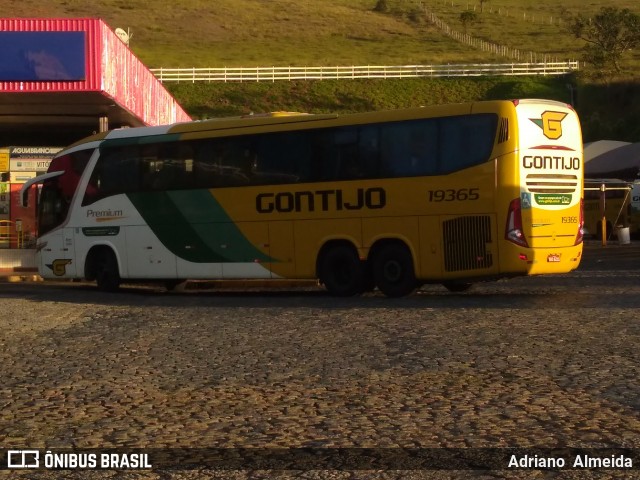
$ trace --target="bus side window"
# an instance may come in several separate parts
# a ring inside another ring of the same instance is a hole
[[[332,138],[333,134],[333,130],[328,129],[326,130],[319,130],[313,134],[312,141],[313,146],[312,151],[312,166],[311,177],[312,181],[327,181],[334,180],[337,176],[339,163],[338,162],[338,154]]]
[[[193,167],[193,154],[191,145],[186,142],[179,142],[175,143],[160,144],[158,150],[158,157],[161,162],[161,167],[157,173],[153,186],[153,190],[172,190],[183,189],[192,187],[193,183],[192,173]]]
[[[440,173],[449,173],[462,169],[469,160],[468,156],[464,156],[469,148],[465,148],[465,144],[469,140],[464,138],[461,126],[462,117],[449,117],[441,120],[442,142],[442,156],[443,160],[440,169]]]
[[[228,146],[225,150],[221,165],[222,186],[243,186],[250,184],[251,173],[254,157],[252,150],[247,139],[240,137],[232,137],[228,142]]]
[[[359,175],[359,164],[357,144],[357,129],[350,127],[343,127],[334,131],[333,139],[333,143],[335,147],[336,162],[335,167],[335,178],[339,180],[356,179]]]
[[[154,191],[164,191],[182,188],[182,183],[184,179],[184,169],[181,169],[181,162],[177,155],[178,147],[174,144],[161,143],[161,144],[145,146],[142,151],[143,175],[142,182],[146,189]]]
[[[411,153],[410,138],[406,123],[383,124],[381,135],[381,153],[384,176],[399,177],[410,176],[414,174],[414,167]]]
[[[439,148],[440,144],[439,139],[439,126],[438,121],[432,120],[414,122],[416,123],[410,128],[409,144],[410,156],[410,163],[413,174],[420,175],[433,175],[437,173],[439,162]]]
[[[218,145],[216,140],[201,140],[192,142],[193,154],[193,184],[194,188],[210,188],[218,186],[218,179],[219,164],[221,155],[219,151]]]
[[[441,119],[442,143],[442,158],[448,161],[442,164],[439,173],[450,173],[488,161],[492,151],[497,127],[497,116],[493,114],[475,114]]]
[[[101,173],[101,188],[103,195],[112,195],[130,192],[139,190],[140,184],[140,148],[137,146],[128,146],[120,148],[115,148],[102,158]]]
[[[180,163],[180,173],[182,177],[180,187],[184,189],[189,188],[193,188],[195,183],[194,172],[194,150],[191,142],[183,142],[179,147],[178,152],[178,156]]]
[[[378,125],[371,126],[363,126],[359,128],[358,152],[360,163],[360,173],[363,178],[376,178],[380,176],[380,134]]]
[[[92,185],[92,192],[85,192],[82,204],[84,206],[106,197],[112,195],[136,191],[140,189],[140,169],[139,148],[135,146],[128,146],[124,147],[108,147],[103,149],[88,184]]]
[[[267,185],[272,184],[295,183],[308,179],[311,166],[311,150],[309,132],[288,132],[284,133],[257,135],[251,140],[251,163],[250,182],[255,185]]]

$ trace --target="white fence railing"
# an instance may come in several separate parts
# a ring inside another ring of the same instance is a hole
[[[150,69],[161,82],[273,82],[283,80],[317,80],[340,79],[434,77],[502,76],[529,75],[563,75],[579,69],[578,61],[558,62],[483,64],[412,65],[392,66],[336,66],[314,67],[246,67],[200,68],[164,68]]]

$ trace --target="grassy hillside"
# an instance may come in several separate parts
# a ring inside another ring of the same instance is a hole
[[[510,47],[553,57],[578,59],[583,43],[567,32],[566,13],[575,15],[580,13],[588,16],[596,14],[604,6],[624,8],[640,13],[640,6],[636,0],[624,0],[604,1],[564,0],[560,2],[551,2],[543,0],[487,0],[481,12],[479,2],[468,2],[461,0],[430,0],[425,4],[444,21],[459,29],[463,29],[459,15],[468,8],[476,13],[478,20],[468,27],[467,33],[475,37]],[[633,52],[627,57],[628,64],[640,65],[640,52]]]
[[[637,0],[565,0],[559,3],[554,0],[491,0],[485,2],[484,11],[480,14],[478,0],[387,0],[390,10],[386,13],[373,12],[378,0],[215,0],[103,0],[99,2],[80,0],[2,0],[2,16],[29,17],[101,17],[112,27],[129,28],[132,33],[131,48],[149,67],[206,67],[225,66],[399,64],[503,61],[504,59],[455,42],[425,20],[424,8],[434,12],[456,30],[463,31],[459,16],[466,8],[478,10],[479,21],[469,27],[468,33],[488,41],[523,50],[567,58],[576,56],[582,44],[566,33],[566,27],[560,20],[562,7],[574,12],[597,12],[601,6],[608,5],[638,9]]]
[[[3,5],[12,16],[86,16],[103,18],[112,27],[130,28],[133,33],[131,48],[149,67],[236,66],[277,65],[309,65],[422,63],[447,58],[451,61],[470,61],[491,59],[481,53],[472,51],[426,26],[413,24],[400,17],[375,13],[371,10],[376,3],[353,0],[321,0],[307,1],[285,0],[161,0],[103,0],[99,3],[82,0],[3,0]]]
[[[265,83],[174,84],[167,84],[169,89],[195,118],[206,118],[280,110],[316,113],[351,113],[360,111],[390,109],[487,99],[516,98],[526,96],[540,98],[550,98],[570,102],[570,92],[561,80],[550,78],[533,79],[529,78],[512,79],[503,78],[438,79],[341,80],[304,81]]]

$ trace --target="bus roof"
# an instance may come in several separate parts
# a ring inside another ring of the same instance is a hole
[[[311,128],[312,123],[322,127],[341,126],[354,124],[373,123],[414,119],[430,116],[443,116],[468,114],[473,112],[476,106],[494,104],[497,108],[513,108],[521,102],[532,103],[558,103],[546,100],[495,100],[431,106],[392,110],[344,114],[312,114],[286,111],[217,118],[149,127],[141,127],[117,129],[92,135],[72,144],[65,150],[78,147],[87,143],[114,140],[127,143],[127,138],[136,143],[136,138],[152,137],[158,135],[185,135],[192,138],[202,137],[204,132],[218,132],[231,135],[238,134],[240,129],[256,128],[260,131],[276,125],[297,124],[299,129]]]

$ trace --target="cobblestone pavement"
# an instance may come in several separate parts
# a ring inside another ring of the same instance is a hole
[[[549,277],[522,278],[476,285],[469,293],[453,294],[438,286],[427,286],[410,298],[389,299],[373,294],[360,298],[336,299],[315,288],[248,291],[194,291],[167,293],[155,287],[132,287],[119,294],[102,294],[89,285],[73,283],[0,283],[0,373],[0,448],[88,448],[385,447],[427,448],[526,447],[640,447],[639,323],[640,291],[640,246],[587,247],[581,268],[573,274]],[[631,478],[635,472],[562,470],[472,472],[446,471],[173,471],[64,471],[64,478],[129,478],[133,479],[196,478],[334,478],[338,479],[455,478]],[[60,478],[60,471],[20,472],[28,478]]]

